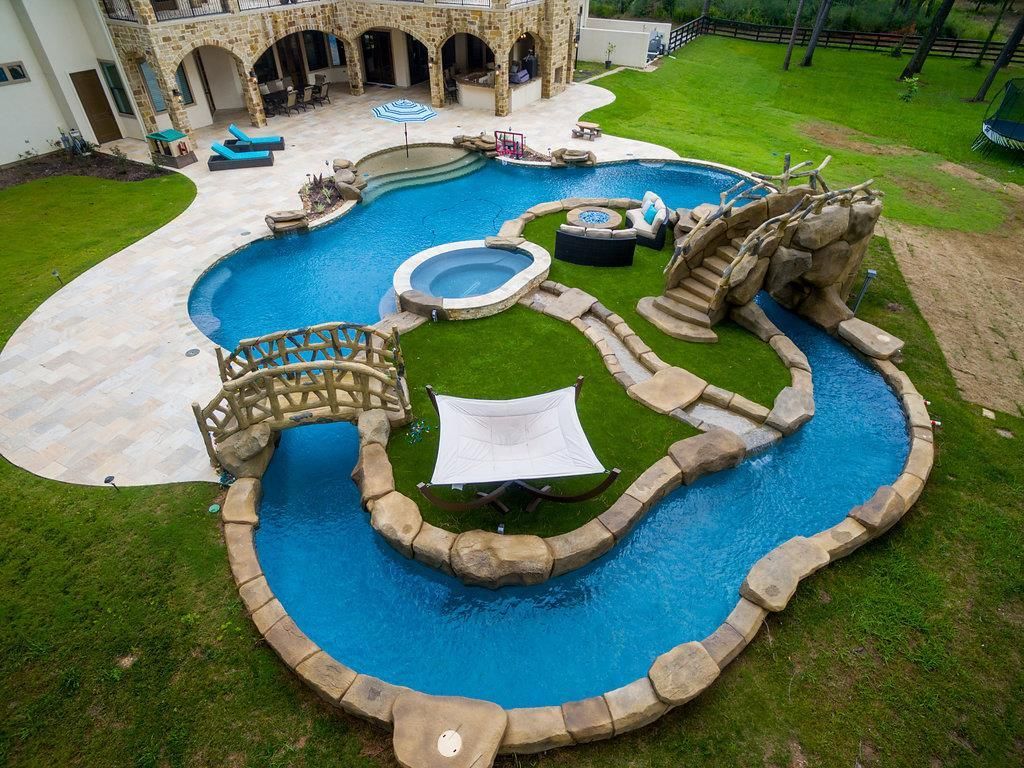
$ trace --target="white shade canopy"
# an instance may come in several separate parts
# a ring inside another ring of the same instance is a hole
[[[437,395],[436,402],[440,420],[440,435],[438,455],[431,481],[434,485],[464,484],[586,475],[605,471],[585,436],[575,405],[575,387],[566,388],[528,397],[506,400],[480,400]]]

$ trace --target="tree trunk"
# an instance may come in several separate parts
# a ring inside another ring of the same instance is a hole
[[[709,17],[710,13],[711,0],[704,0],[701,15],[705,17]]]
[[[922,38],[920,43],[910,61],[906,66],[899,79],[903,80],[917,75],[922,69],[926,58],[931,48],[942,29],[954,4],[954,0],[944,0],[936,13],[927,32]]]
[[[799,27],[800,20],[804,6],[805,0],[798,0],[798,4],[795,15],[791,34],[784,60],[783,67],[783,71],[788,71]]]
[[[820,34],[826,22],[832,2],[832,0],[822,0],[815,22],[806,52],[800,66],[808,67],[812,65],[813,54],[817,45]]]
[[[987,52],[989,46],[995,35],[1011,0],[1004,0],[995,20],[990,30],[980,53],[974,62],[973,66],[977,67],[981,67],[984,57]]]
[[[1018,21],[1011,36],[1006,42],[979,90],[972,101],[984,101],[987,97],[987,93],[993,82],[999,70],[1007,65],[1024,38],[1024,14]]]

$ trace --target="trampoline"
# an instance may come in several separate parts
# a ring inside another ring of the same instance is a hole
[[[1016,78],[1008,81],[1000,95],[993,99],[982,125],[982,129],[972,146],[972,150],[979,151],[986,155],[995,150],[1004,149],[1019,153],[1021,162],[1024,163],[1024,78]]]

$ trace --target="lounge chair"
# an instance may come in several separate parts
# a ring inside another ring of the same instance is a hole
[[[267,150],[238,152],[219,143],[215,143],[210,147],[214,153],[208,160],[208,167],[212,171],[240,168],[246,168],[272,166],[274,162],[273,153]]]
[[[270,136],[250,137],[233,123],[228,126],[228,130],[235,138],[223,142],[225,146],[237,152],[241,152],[265,150],[285,150],[285,143],[282,136]]]

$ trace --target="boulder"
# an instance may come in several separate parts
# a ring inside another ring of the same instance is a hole
[[[870,499],[863,504],[855,507],[849,512],[849,517],[861,524],[870,531],[872,535],[876,535],[886,530],[902,517],[906,510],[903,500],[893,487],[887,485],[880,487]]]
[[[370,500],[379,498],[395,490],[393,470],[384,447],[376,443],[370,443],[360,449],[359,460],[352,473],[352,477],[361,491],[362,502],[365,508]]]
[[[482,586],[494,589],[509,584],[527,585],[541,583],[549,578],[553,567],[553,555],[541,537],[529,535],[514,535],[506,536],[478,530],[461,533],[456,539],[451,552],[451,565],[455,575],[466,584]]]
[[[767,218],[767,202],[763,197],[759,199],[747,202],[741,207],[734,207],[727,218],[729,229],[741,228],[754,229],[762,224]]]
[[[530,754],[572,744],[572,738],[567,730],[561,707],[557,706],[530,708],[519,708],[507,710],[508,722],[499,751],[503,753]]]
[[[807,195],[812,193],[809,187],[804,185],[793,187],[784,192],[771,193],[765,197],[768,207],[768,217],[772,218],[788,212]]]
[[[814,286],[823,287],[839,282],[845,274],[851,260],[852,250],[850,244],[843,240],[837,240],[815,251],[812,256],[812,267],[801,277],[804,281]]]
[[[386,447],[388,443],[390,434],[390,424],[386,412],[381,409],[372,409],[361,413],[358,418],[358,431],[361,447],[373,443]]]
[[[563,209],[560,201],[550,201],[537,204],[527,209],[527,212],[533,214],[538,218],[548,215],[562,212]]]
[[[221,512],[222,520],[226,523],[238,523],[252,525],[258,525],[258,510],[261,497],[261,481],[257,478],[239,478],[230,486]]]
[[[700,642],[721,670],[736,657],[747,645],[745,638],[731,625],[726,622],[718,627],[713,633]]]
[[[568,533],[546,538],[545,540],[553,555],[553,565],[551,577],[557,576],[583,566],[602,555],[614,546],[615,539],[611,532],[596,518]]]
[[[770,611],[781,611],[795,593],[800,580],[820,569],[829,562],[829,555],[819,545],[804,537],[796,536],[781,544],[759,560],[752,566],[740,588],[740,595]]]
[[[648,510],[652,505],[680,485],[681,481],[681,472],[678,465],[669,456],[665,456],[653,464],[638,477],[626,490],[626,494],[641,503]]]
[[[568,322],[586,313],[598,299],[576,288],[571,288],[560,295],[558,299],[549,303],[545,309],[545,313],[564,322]]]
[[[288,667],[293,670],[304,661],[320,650],[297,626],[290,616],[285,615],[268,629],[264,635],[264,639]]]
[[[419,532],[413,542],[413,556],[416,560],[454,576],[450,560],[451,550],[457,537],[455,533],[434,526],[428,523],[423,522]]]
[[[681,470],[681,483],[688,485],[707,474],[734,467],[741,463],[746,453],[745,443],[736,433],[721,427],[714,427],[704,433],[678,441],[669,447],[668,454]]]
[[[332,163],[334,172],[344,169],[349,169],[353,167],[353,164],[350,160],[342,158],[335,158]]]
[[[226,438],[218,442],[215,451],[220,464],[225,471],[237,478],[250,477],[262,477],[274,452],[273,433],[267,422],[261,422]]]
[[[810,367],[805,354],[786,336],[781,334],[770,338],[769,344],[777,354],[787,368],[791,368],[795,367],[810,371]]]
[[[511,251],[516,251],[525,242],[525,238],[521,237],[513,237],[487,236],[484,241],[485,247],[494,248]]]
[[[308,218],[304,210],[284,210],[268,213],[265,217],[265,221],[268,227],[271,231],[276,233],[308,228],[309,224]]]
[[[397,697],[408,691],[408,688],[396,686],[369,675],[358,674],[339,702],[340,706],[348,713],[367,720],[383,728],[390,728],[392,724],[392,710]]]
[[[899,355],[904,345],[903,341],[889,334],[877,327],[856,317],[841,322],[838,326],[838,336],[847,341],[856,349],[870,357],[887,360]]]
[[[744,639],[745,643],[749,643],[756,635],[763,624],[768,612],[760,606],[746,599],[741,597],[734,608],[726,618],[726,623],[735,629]]]
[[[362,200],[362,192],[356,185],[336,182],[336,186],[343,200],[350,201],[354,201],[358,202]]]
[[[799,313],[831,333],[835,332],[840,323],[853,317],[853,313],[840,297],[838,285],[830,285],[826,287],[813,290],[800,304],[798,309]]]
[[[760,306],[752,302],[733,308],[730,312],[730,318],[739,325],[755,335],[762,341],[767,342],[774,336],[781,334],[780,329],[769,319]]]
[[[729,303],[735,305],[743,305],[751,302],[763,286],[765,277],[769,269],[770,260],[765,257],[756,261],[745,278],[728,292],[726,299]]]
[[[811,537],[811,541],[822,547],[828,553],[831,563],[849,554],[871,538],[871,534],[867,528],[856,520],[848,517],[834,526]]]
[[[783,388],[776,397],[773,407],[765,420],[765,424],[779,431],[785,436],[791,435],[801,426],[813,417],[815,410],[814,396],[806,390],[789,386]]]
[[[669,707],[658,697],[649,678],[643,677],[627,685],[603,694],[609,710],[615,736],[646,726],[668,711]]]
[[[801,276],[811,268],[812,254],[808,251],[780,246],[776,250],[771,259],[771,264],[766,278],[765,286],[769,293],[773,293]]]
[[[297,666],[295,672],[300,677],[323,699],[329,703],[336,704],[341,698],[356,678],[356,672],[341,664],[323,651],[318,651]]]
[[[459,697],[433,696],[413,691],[400,693],[394,701],[392,716],[394,724],[393,747],[396,761],[405,768],[469,768],[492,765],[507,725],[507,716],[504,709],[491,702]]]
[[[614,537],[617,542],[625,537],[646,512],[647,507],[642,503],[627,493],[623,493],[610,507],[597,518],[609,531]]]
[[[844,300],[848,299],[854,284],[860,274],[861,267],[868,250],[872,236],[869,235],[861,240],[851,243],[851,255],[845,272],[841,279],[840,291],[840,295]]]
[[[525,225],[525,222],[517,218],[504,221],[498,232],[498,237],[512,238],[521,236]]]
[[[848,227],[850,215],[850,208],[839,205],[826,206],[820,214],[811,214],[801,221],[794,233],[792,242],[799,248],[810,251],[815,251],[836,240],[844,235]]]
[[[849,224],[844,239],[851,243],[870,236],[873,232],[882,210],[882,203],[880,199],[876,199],[870,202],[862,201],[855,203],[850,207]]]
[[[742,396],[737,393],[733,397],[729,403],[729,410],[730,410],[756,422],[763,423],[769,413],[769,409]]]
[[[906,461],[904,472],[918,477],[925,481],[929,477],[934,461],[934,445],[932,440],[914,437],[911,442],[911,448]]]
[[[689,642],[680,645],[656,658],[651,667],[648,674],[654,689],[659,698],[667,704],[675,706],[686,703],[701,693],[717,678],[720,672],[719,666],[700,642]]]
[[[334,177],[336,184],[345,184],[354,186],[357,176],[351,169],[339,169],[334,173]]]
[[[567,730],[576,743],[584,743],[611,736],[614,731],[608,706],[603,696],[597,696],[582,700],[563,703],[561,707],[564,720]]]
[[[371,526],[386,539],[391,546],[408,558],[413,558],[413,542],[419,533],[423,522],[417,504],[411,499],[395,490],[383,496],[370,501],[368,507],[371,513]]]
[[[706,381],[684,369],[676,367],[668,367],[659,371],[649,378],[630,387],[627,391],[630,397],[665,415],[679,408],[684,408],[697,400],[707,385]]]

